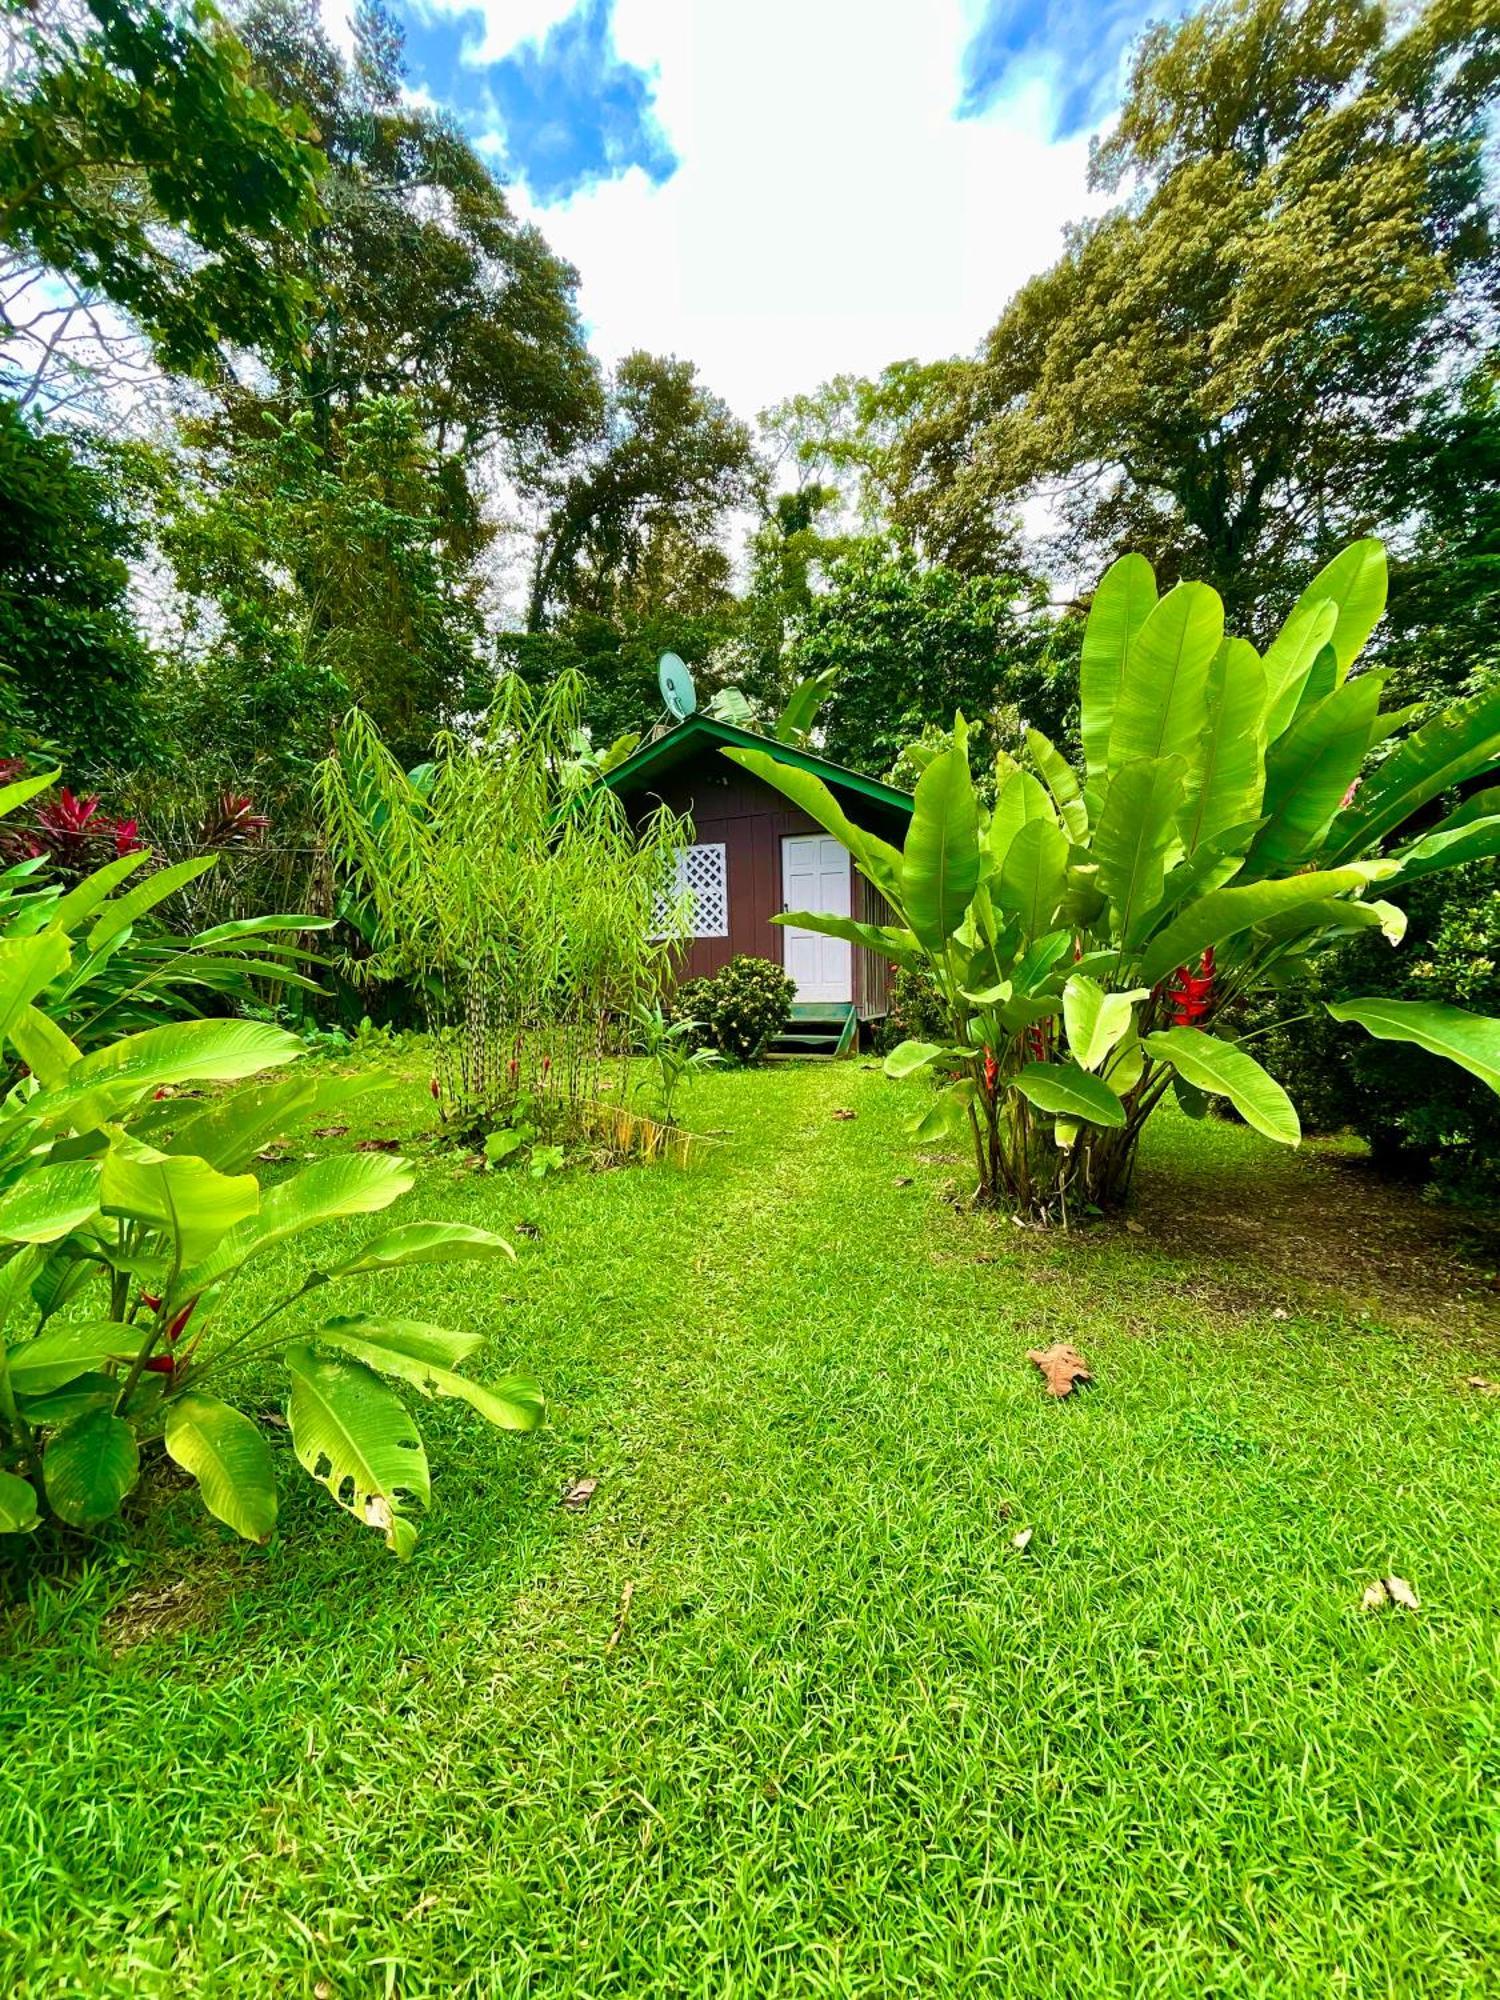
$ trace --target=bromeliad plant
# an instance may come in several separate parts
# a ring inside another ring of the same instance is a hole
[[[295,1120],[327,1112],[372,1081],[311,1075],[252,1082],[304,1053],[294,1036],[259,1022],[201,1019],[152,1027],[83,1052],[46,1008],[111,908],[108,868],[52,907],[49,921],[29,935],[0,938],[0,1045],[25,1068],[0,1103],[0,1357],[0,1532],[33,1528],[44,1504],[67,1525],[90,1529],[112,1516],[139,1480],[141,1446],[158,1446],[195,1479],[207,1510],[248,1540],[265,1541],[277,1517],[273,1455],[262,1428],[224,1397],[242,1368],[279,1355],[290,1379],[286,1415],[297,1459],[357,1519],[378,1529],[399,1556],[410,1553],[431,1482],[419,1432],[391,1380],[428,1395],[459,1397],[501,1428],[532,1430],[543,1413],[539,1391],[518,1374],[486,1387],[455,1372],[482,1336],[354,1310],[308,1320],[328,1287],[422,1263],[512,1254],[501,1238],[458,1224],[418,1222],[381,1230],[330,1265],[310,1264],[266,1310],[240,1306],[241,1279],[260,1258],[322,1223],[383,1211],[413,1185],[404,1160],[378,1153],[317,1160],[268,1190],[251,1170],[256,1155]],[[202,1082],[242,1086],[207,1100],[175,1093]]]
[[[1406,919],[1385,894],[1425,873],[1500,852],[1500,789],[1480,790],[1415,839],[1402,836],[1413,815],[1500,765],[1500,689],[1428,717],[1389,747],[1417,712],[1380,713],[1381,672],[1350,673],[1384,608],[1387,564],[1379,542],[1349,547],[1311,582],[1266,653],[1224,632],[1223,605],[1209,586],[1185,582],[1159,598],[1149,563],[1125,556],[1102,579],[1087,622],[1081,665],[1083,777],[1036,731],[1027,732],[1027,766],[1001,755],[993,810],[976,799],[961,716],[951,746],[925,763],[902,851],[852,824],[822,782],[750,749],[723,752],[792,798],[841,841],[891,908],[888,926],[799,911],[777,920],[850,940],[934,980],[947,1021],[945,1040],[902,1043],[885,1062],[896,1078],[926,1070],[948,1079],[912,1123],[917,1137],[962,1136],[972,1148],[980,1197],[1043,1218],[1119,1201],[1128,1185],[1141,1128],[1169,1091],[1192,1114],[1217,1093],[1267,1138],[1296,1145],[1301,1126],[1286,1093],[1224,1024],[1233,1000],[1267,986],[1297,1001],[1311,955],[1342,935],[1374,926],[1398,944]],[[1450,1058],[1500,1091],[1500,1024],[1453,1007],[1358,997],[1328,1005],[1333,1018]]]

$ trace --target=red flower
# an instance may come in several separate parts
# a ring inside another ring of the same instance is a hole
[[[126,855],[140,850],[143,844],[138,835],[138,821],[133,818],[116,821],[113,829],[115,848],[117,858],[122,858]]]
[[[550,1054],[544,1056],[542,1066],[542,1073],[544,1077],[549,1074],[552,1066],[552,1061]]]
[[[435,1075],[430,1080],[430,1094],[434,1101],[440,1101],[441,1097],[441,1090],[439,1081]]]
[[[1194,1026],[1210,1012],[1215,996],[1215,969],[1214,952],[1212,946],[1203,953],[1197,972],[1184,967],[1179,968],[1169,983],[1169,997],[1173,1005],[1172,1022],[1174,1026]]]
[[[166,1337],[169,1342],[176,1342],[195,1310],[197,1300],[195,1299],[177,1313],[166,1329]]]
[[[987,1045],[984,1050],[984,1062],[983,1066],[984,1086],[987,1095],[994,1097],[998,1075],[998,1063],[991,1049]]]
[[[208,846],[246,845],[259,840],[270,826],[269,816],[255,811],[251,795],[226,792],[220,796],[217,813],[206,820],[201,833],[201,843]]]
[[[37,821],[44,831],[65,842],[80,841],[92,834],[107,830],[107,820],[94,825],[100,802],[97,794],[80,801],[69,788],[63,786],[58,801],[38,808]]]
[[[154,1373],[171,1375],[174,1371],[176,1365],[174,1357],[165,1354],[153,1356],[145,1362],[145,1371]]]
[[[140,1295],[140,1304],[153,1313],[159,1311],[162,1302],[160,1296],[143,1291]]]

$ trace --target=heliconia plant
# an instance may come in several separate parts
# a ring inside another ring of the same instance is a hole
[[[227,1398],[242,1370],[279,1358],[287,1375],[286,1419],[295,1456],[349,1514],[379,1531],[398,1556],[410,1554],[431,1481],[420,1434],[393,1381],[424,1396],[459,1397],[495,1426],[527,1432],[542,1419],[542,1396],[525,1375],[481,1385],[456,1372],[484,1336],[365,1311],[357,1293],[337,1316],[314,1311],[330,1288],[425,1263],[510,1256],[504,1239],[458,1223],[416,1222],[383,1228],[327,1263],[307,1263],[268,1305],[243,1305],[241,1279],[262,1259],[316,1226],[385,1210],[413,1186],[405,1160],[380,1153],[326,1157],[263,1189],[252,1163],[292,1122],[326,1113],[371,1082],[312,1073],[263,1080],[304,1053],[296,1038],[266,1023],[228,1019],[168,1022],[83,1051],[48,1009],[48,1000],[132,900],[108,867],[47,908],[45,922],[26,935],[0,937],[0,1039],[13,1079],[0,1107],[0,1534],[34,1529],[44,1506],[69,1527],[88,1530],[111,1518],[139,1482],[142,1449],[160,1449],[195,1480],[207,1510],[247,1540],[265,1541],[278,1515],[274,1454],[263,1427]],[[178,1092],[205,1083],[240,1087],[203,1098]]]
[[[776,920],[849,940],[933,979],[948,1020],[945,1042],[903,1042],[885,1061],[894,1078],[929,1070],[947,1079],[911,1122],[922,1140],[961,1135],[972,1149],[980,1197],[1042,1219],[1118,1203],[1128,1185],[1141,1129],[1169,1091],[1190,1114],[1221,1095],[1262,1135],[1291,1146],[1302,1136],[1293,1103],[1231,1028],[1233,1002],[1256,988],[1276,987],[1296,1014],[1310,955],[1337,938],[1371,926],[1399,945],[1406,919],[1389,895],[1421,874],[1500,853],[1500,789],[1457,792],[1500,765],[1500,688],[1431,715],[1379,710],[1383,674],[1351,671],[1384,610],[1387,565],[1381,544],[1366,539],[1341,552],[1308,586],[1266,652],[1225,631],[1222,601],[1208,585],[1188,581],[1159,597],[1151,565],[1132,553],[1111,566],[1092,600],[1081,657],[1081,773],[1037,730],[1027,732],[1025,763],[1000,755],[993,809],[976,797],[962,716],[951,744],[924,764],[902,850],[852,824],[822,781],[748,748],[723,753],[784,793],[840,840],[890,908],[889,925],[799,911]],[[1450,1058],[1500,1092],[1500,1023],[1448,1006],[1357,997],[1328,1005],[1333,1018]],[[1404,832],[1415,815],[1452,794],[1448,812],[1414,838]]]

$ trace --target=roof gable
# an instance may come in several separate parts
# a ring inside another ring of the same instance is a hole
[[[806,751],[702,714],[697,714],[662,735],[645,743],[605,776],[606,785],[620,794],[643,790],[652,779],[704,752],[729,747],[758,749],[783,763],[821,778],[832,790],[856,793],[891,811],[909,815],[914,804],[909,793]]]

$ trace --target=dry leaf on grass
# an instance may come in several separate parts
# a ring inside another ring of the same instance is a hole
[[[1066,1343],[1057,1343],[1044,1350],[1028,1350],[1026,1358],[1041,1370],[1048,1393],[1061,1398],[1071,1393],[1077,1382],[1091,1382],[1093,1378],[1084,1358],[1076,1349]]]
[[[606,1646],[606,1651],[612,1651],[618,1644],[625,1630],[635,1589],[635,1582],[627,1580],[622,1589],[614,1626]]]
[[[345,1124],[332,1124],[313,1129],[313,1136],[322,1139],[331,1139],[345,1136],[350,1128]]]
[[[899,1176],[895,1178],[894,1185],[897,1188],[904,1188],[913,1185],[913,1177],[909,1176]]]
[[[1465,1379],[1464,1386],[1478,1393],[1490,1395],[1500,1395],[1500,1384],[1481,1375],[1471,1375]]]
[[[1018,1552],[1024,1552],[1033,1537],[1034,1529],[1029,1526],[1017,1532],[1011,1539],[1011,1547]]]
[[[596,1477],[587,1477],[574,1481],[563,1489],[562,1506],[571,1511],[582,1511],[586,1509],[598,1487],[599,1481]]]
[[[1128,1233],[1138,1235],[1142,1235],[1146,1233],[1144,1226],[1132,1219],[1127,1219],[1125,1226]]]
[[[398,1153],[401,1143],[398,1139],[371,1138],[357,1141],[354,1150],[369,1153]]]
[[[858,1116],[857,1112],[849,1108],[835,1108],[831,1114],[833,1119],[841,1121],[852,1121]]]
[[[1361,1608],[1366,1611],[1377,1610],[1392,1605],[1414,1612],[1420,1608],[1420,1602],[1416,1592],[1408,1581],[1398,1576],[1392,1575],[1372,1581],[1361,1596]]]

